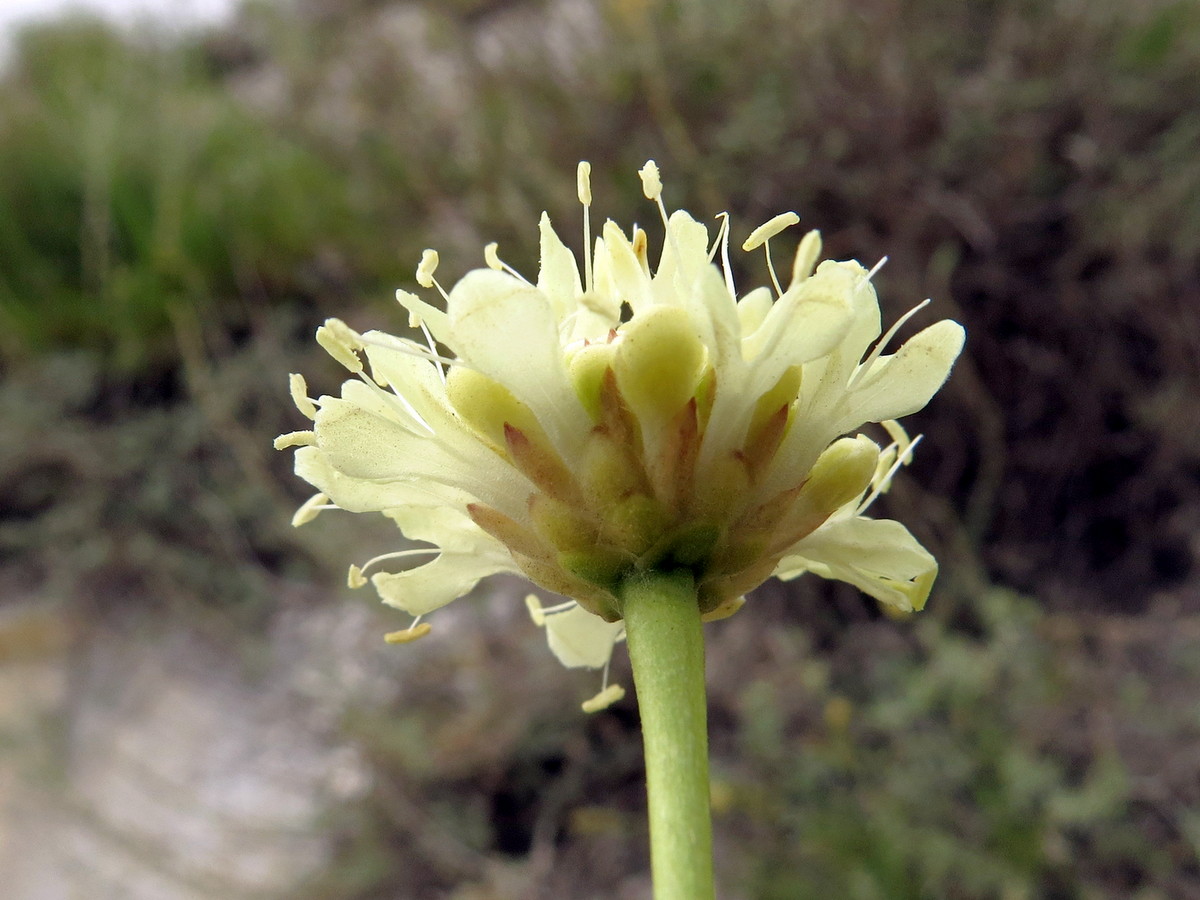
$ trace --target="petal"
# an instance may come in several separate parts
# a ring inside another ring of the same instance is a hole
[[[545,623],[550,649],[564,666],[571,668],[583,667],[596,669],[605,666],[611,657],[613,647],[624,631],[623,622],[609,623],[577,605],[566,611],[547,616]]]
[[[558,237],[547,214],[543,213],[539,222],[540,242],[540,265],[537,287],[548,298],[560,320],[575,310],[577,298],[583,293],[578,264],[574,255]]]
[[[429,613],[470,592],[481,579],[493,574],[518,571],[510,560],[490,550],[473,549],[465,552],[445,550],[433,561],[401,573],[380,573],[372,576],[371,581],[385,603],[417,616]]]
[[[760,327],[773,306],[773,297],[770,288],[764,286],[755,289],[741,298],[737,304],[737,312],[740,322],[742,333],[747,335],[752,333]]]
[[[655,300],[659,303],[678,304],[680,296],[685,296],[693,290],[695,279],[704,268],[708,267],[708,231],[706,227],[692,218],[686,211],[678,210],[669,217],[666,236],[660,261],[653,283]]]
[[[938,571],[937,560],[899,523],[892,520],[877,520],[864,517],[847,517],[832,520],[795,545],[774,572],[780,579],[791,579],[808,570],[825,578],[847,582],[884,603],[905,611],[919,610],[924,606]]]
[[[841,344],[854,323],[854,298],[859,286],[856,274],[847,268],[822,266],[815,274],[788,291],[772,305],[758,328],[742,340],[743,354],[761,373],[758,380],[769,388],[788,367],[808,362],[828,354]]]
[[[436,501],[462,505],[477,499],[454,488],[427,480],[375,482],[351,477],[337,471],[320,450],[313,446],[298,449],[293,460],[296,474],[325,494],[334,505],[349,512],[378,512],[411,504],[427,505]]]
[[[423,322],[430,331],[434,338],[445,344],[450,332],[447,316],[445,312],[427,303],[411,292],[400,290],[396,290],[396,299],[409,313],[409,326],[416,328]]]
[[[596,293],[605,294],[628,303],[635,315],[650,303],[651,293],[651,279],[638,258],[631,243],[617,224],[609,220],[603,227],[602,240],[597,243],[594,272]]]
[[[866,422],[877,422],[909,415],[923,408],[946,380],[963,346],[966,334],[961,325],[951,320],[943,320],[930,326],[911,338],[893,355],[879,358],[859,380],[846,399],[846,411],[837,419],[839,431],[851,430]]]
[[[385,514],[395,522],[406,537],[412,540],[435,544],[444,551],[489,553],[495,555],[503,554],[503,549],[499,543],[480,529],[463,508],[446,505],[437,505],[431,497],[429,505],[412,505],[386,510]]]
[[[573,390],[564,366],[556,316],[545,294],[505,274],[486,269],[469,272],[450,292],[449,307],[453,336],[452,348],[466,363],[502,385],[532,410],[560,454],[569,459],[576,453],[590,429],[590,422]]]
[[[355,403],[324,396],[316,420],[317,446],[330,466],[343,475],[382,486],[392,482],[431,482],[455,488],[505,511],[524,508],[525,491],[521,476],[497,456],[483,448],[474,437],[451,443],[451,435],[418,435],[399,424]],[[331,485],[323,486],[312,482],[342,506],[337,490]],[[370,508],[378,510],[395,505],[382,500]]]

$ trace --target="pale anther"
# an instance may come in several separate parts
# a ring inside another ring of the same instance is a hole
[[[384,635],[385,641],[390,644],[403,644],[410,643],[427,635],[432,630],[430,623],[420,623],[413,626],[407,629],[391,632]]]
[[[357,589],[366,586],[368,581],[363,574],[362,570],[359,566],[351,564],[348,571],[347,584],[350,589]]]
[[[578,164],[577,173],[577,190],[579,201],[583,206],[588,207],[592,204],[592,196],[590,179],[591,169],[590,163],[586,161],[582,161]],[[585,253],[589,249],[585,247]]]
[[[607,708],[623,699],[625,695],[625,689],[620,684],[612,684],[588,700],[584,701],[580,706],[585,713],[594,713]]]
[[[315,419],[316,413],[315,403],[307,395],[307,385],[303,376],[293,372],[289,377],[289,387],[291,398],[299,411],[310,420]]]
[[[292,519],[291,524],[296,527],[306,524],[316,518],[319,512],[324,509],[329,508],[329,498],[323,493],[317,493],[298,508]]]
[[[287,433],[279,436],[274,439],[273,445],[276,450],[305,446],[315,446],[316,442],[316,433],[310,430],[305,430]]]
[[[525,597],[525,604],[530,615],[535,625],[541,627],[545,625],[545,615],[539,599],[536,595],[531,593]]]
[[[317,343],[336,360],[350,371],[356,374],[363,371],[362,363],[355,352],[358,348],[354,345],[359,342],[347,339],[346,333],[355,334],[339,320],[331,319],[317,329],[316,336]]]
[[[754,229],[742,245],[743,251],[752,251],[787,228],[799,222],[799,216],[794,212],[786,212],[776,216],[767,222]]]
[[[420,262],[416,271],[416,279],[419,285],[424,288],[430,288],[434,286],[434,280],[433,276],[439,263],[439,256],[436,250],[426,248],[423,252]]]
[[[638,173],[642,182],[644,196],[651,200],[659,200],[663,189],[658,167],[654,160],[648,160]]]
[[[489,268],[498,271],[504,271],[504,265],[498,257],[498,242],[491,242],[485,246],[484,251],[485,262]]]

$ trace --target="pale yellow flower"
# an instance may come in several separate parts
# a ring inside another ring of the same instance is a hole
[[[426,345],[380,332],[357,333],[335,319],[317,331],[320,344],[355,374],[338,396],[309,400],[302,378],[292,376],[292,394],[314,429],[282,436],[281,446],[296,446],[296,472],[322,492],[296,516],[301,523],[326,506],[388,515],[408,538],[435,547],[389,555],[434,557],[404,572],[375,571],[369,579],[386,602],[420,618],[467,592],[484,576],[515,572],[571,601],[546,609],[530,607],[566,666],[604,667],[623,632],[616,584],[640,571],[684,567],[693,572],[706,619],[735,612],[748,592],[774,574],[788,579],[806,571],[851,583],[883,602],[905,610],[922,608],[938,568],[934,559],[901,524],[862,515],[912,449],[902,429],[889,423],[893,443],[884,451],[857,430],[867,423],[888,422],[921,409],[944,381],[963,344],[963,329],[951,320],[936,322],[887,355],[871,273],[856,262],[822,262],[816,231],[801,240],[786,290],[767,259],[772,284],[738,297],[729,271],[727,217],[715,239],[686,212],[665,213],[657,168],[650,162],[641,172],[644,192],[659,208],[666,232],[659,261],[652,267],[646,232],[605,222],[582,268],[543,215],[540,271],[534,284],[508,268],[489,244],[485,268],[467,273],[445,296],[445,310],[401,290],[397,298],[428,337]],[[752,251],[798,220],[788,212],[756,230],[743,246]],[[578,174],[588,247],[591,194],[586,163]],[[424,255],[416,279],[435,287],[436,253]],[[351,584],[363,584],[382,558],[351,570]]]

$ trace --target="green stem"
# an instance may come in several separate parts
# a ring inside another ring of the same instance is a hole
[[[683,571],[672,573],[651,573],[625,581],[620,590],[629,655],[631,659],[643,731],[649,810],[652,871],[655,900],[714,900],[712,840],[708,765],[703,631],[692,574]]]

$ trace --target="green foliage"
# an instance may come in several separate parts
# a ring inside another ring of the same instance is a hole
[[[9,353],[75,345],[105,350],[127,368],[161,356],[172,308],[186,307],[230,322],[246,296],[295,292],[304,266],[330,236],[345,231],[350,220],[338,173],[275,124],[255,115],[207,72],[196,49],[135,43],[95,23],[30,30],[22,38],[16,63],[0,88],[0,231],[0,309]]]
[[[837,694],[823,677],[805,700],[780,698],[774,683],[759,683],[746,692],[739,769],[747,780],[735,792],[734,809],[763,834],[763,852],[750,869],[751,896],[763,900],[832,895],[860,900],[910,900],[1060,897],[1069,898],[1117,897],[1106,878],[1110,866],[1154,867],[1166,861],[1129,815],[1130,790],[1125,765],[1111,745],[1064,753],[1070,713],[1064,698],[1078,690],[1067,663],[1041,635],[1042,617],[1027,599],[995,590],[977,600],[982,632],[969,638],[929,618],[915,624],[915,642],[906,649],[877,652]],[[779,711],[799,704],[823,710],[823,725],[800,733],[787,729]]]

